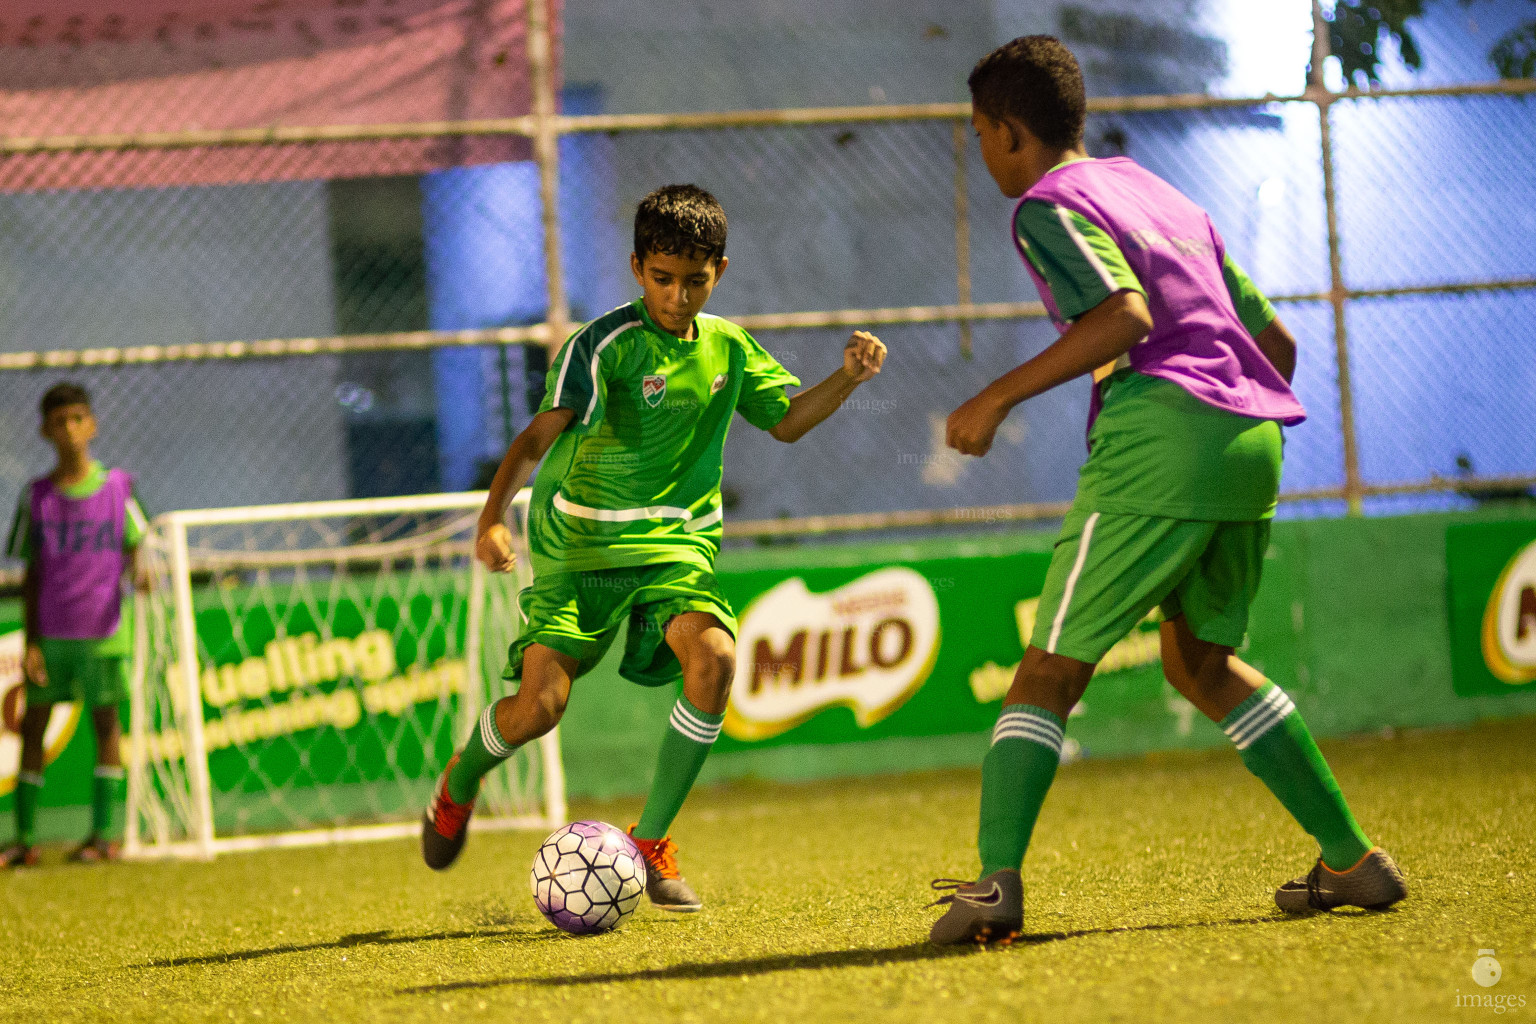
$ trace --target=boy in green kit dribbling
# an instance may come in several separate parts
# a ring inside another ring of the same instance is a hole
[[[582,327],[568,340],[549,371],[546,396],[532,424],[513,441],[491,486],[477,536],[476,555],[496,572],[513,568],[512,536],[503,522],[507,503],[540,464],[528,516],[535,582],[519,599],[528,622],[510,651],[507,677],[521,680],[517,692],[487,708],[464,748],[451,760],[422,823],[423,856],[429,866],[441,870],[453,864],[463,846],[480,779],[518,747],[550,731],[562,716],[573,682],[597,664],[627,620],[628,637],[620,674],[650,687],[682,682],[644,812],[630,831],[646,860],[648,896],[663,911],[696,912],[703,903],[679,874],[669,829],[721,728],[734,669],[736,618],[716,583],[713,566],[720,545],[722,450],[733,412],[783,442],[794,442],[838,409],[858,385],[879,373],[886,349],[875,336],[855,331],[844,349],[842,366],[821,383],[789,398],[784,387],[801,383],[739,326],[700,312],[726,268],[726,214],[712,195],[692,185],[671,185],[649,194],[638,207],[631,267],[644,295]]]

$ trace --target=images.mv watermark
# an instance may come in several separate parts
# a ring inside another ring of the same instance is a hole
[[[1496,987],[1503,978],[1503,968],[1495,956],[1496,951],[1491,949],[1479,949],[1470,971],[1473,981],[1485,991],[1464,993],[1458,989],[1455,1005],[1459,1008],[1489,1008],[1495,1013],[1517,1012],[1526,1006],[1527,998],[1524,994],[1495,993],[1490,990]]]

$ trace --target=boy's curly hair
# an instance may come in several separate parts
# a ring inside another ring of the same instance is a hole
[[[40,412],[44,419],[55,409],[72,405],[91,405],[90,395],[84,387],[74,382],[64,381],[55,384],[44,393],[40,402]]]
[[[989,53],[976,64],[967,81],[975,109],[995,120],[1010,118],[1022,123],[1028,131],[1047,145],[1068,148],[1082,143],[1087,101],[1078,60],[1057,38],[1046,35],[1021,36]]]
[[[634,254],[643,262],[648,254],[661,254],[717,260],[726,253],[727,221],[723,208],[713,195],[693,184],[673,184],[656,189],[644,198],[639,205],[634,222]]]

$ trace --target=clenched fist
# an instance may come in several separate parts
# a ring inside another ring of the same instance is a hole
[[[873,334],[863,331],[855,331],[845,345],[843,371],[857,383],[867,381],[880,372],[887,350],[885,345]]]
[[[476,557],[492,571],[502,573],[511,572],[515,569],[516,557],[513,547],[511,531],[505,525],[497,523],[478,535],[475,547]]]
[[[979,457],[985,455],[993,444],[996,432],[1008,413],[1008,409],[1000,405],[984,391],[963,404],[948,417],[946,424],[946,444],[960,453]]]

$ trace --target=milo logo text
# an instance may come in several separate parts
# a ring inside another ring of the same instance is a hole
[[[925,681],[937,655],[939,634],[938,602],[929,581],[909,568],[895,567],[875,571],[830,592],[813,595],[799,577],[782,582],[756,599],[741,618],[738,667],[724,728],[728,735],[747,741],[775,736],[805,721],[824,708],[836,705],[850,707],[860,728],[871,726],[899,708]]]

